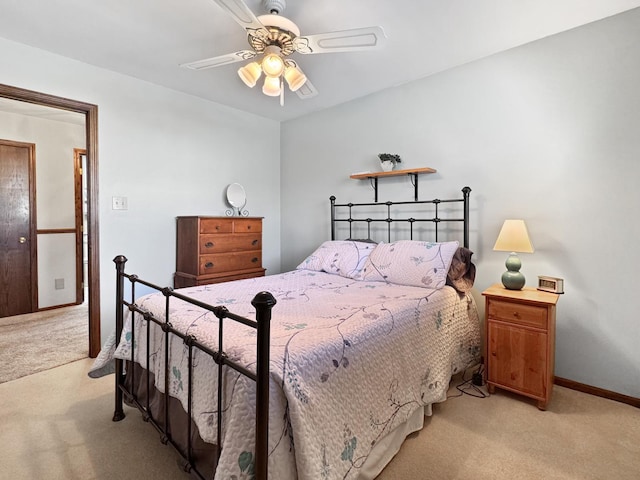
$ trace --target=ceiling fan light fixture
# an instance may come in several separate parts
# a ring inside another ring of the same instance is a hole
[[[307,80],[306,76],[294,65],[289,65],[285,68],[284,77],[291,91],[295,92],[305,84]]]
[[[314,97],[318,92],[295,62],[289,58],[293,53],[310,54],[367,50],[381,47],[387,37],[381,26],[359,28],[301,36],[299,27],[291,20],[281,15],[286,7],[287,0],[259,0],[263,7],[269,14],[256,16],[247,4],[249,0],[213,0],[245,30],[249,47],[234,52],[180,65],[181,67],[199,70],[222,66],[237,62],[252,61],[237,70],[239,77],[248,87],[253,88],[264,74],[263,93],[269,96],[280,96],[282,106],[284,99],[284,83],[302,99]],[[257,4],[258,0],[251,0]]]
[[[266,76],[264,82],[263,88],[262,90],[265,95],[275,97],[280,95],[281,91],[281,82],[279,77]]]
[[[248,87],[253,88],[256,84],[262,73],[262,70],[258,62],[252,62],[238,69],[238,75],[242,80]]]
[[[279,77],[283,72],[285,67],[284,62],[281,56],[276,53],[269,53],[263,58],[262,63],[262,69],[267,76],[272,77]]]

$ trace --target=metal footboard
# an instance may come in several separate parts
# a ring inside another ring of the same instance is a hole
[[[267,480],[269,403],[269,358],[271,309],[277,302],[269,292],[259,292],[251,302],[256,310],[256,319],[252,320],[229,312],[226,307],[209,305],[176,292],[169,288],[160,287],[124,272],[127,258],[121,255],[113,259],[116,266],[116,340],[119,345],[123,327],[125,307],[130,310],[133,322],[137,313],[147,321],[147,347],[146,364],[141,366],[146,370],[146,399],[143,404],[135,395],[136,386],[135,367],[129,372],[131,389],[125,385],[124,363],[123,359],[116,359],[115,392],[115,406],[113,421],[121,421],[125,416],[123,405],[124,398],[141,411],[144,420],[149,422],[160,432],[162,443],[172,445],[181,458],[183,469],[202,479],[206,478],[195,463],[193,454],[191,414],[193,394],[193,356],[195,348],[210,356],[216,364],[218,377],[217,436],[214,465],[217,465],[221,449],[222,401],[222,372],[225,365],[256,382],[256,428],[254,472],[256,480]],[[180,337],[188,349],[188,382],[187,387],[188,403],[187,446],[184,452],[175,441],[169,428],[169,340],[171,336]],[[213,350],[202,344],[193,336],[183,334],[172,327],[169,316],[169,305],[171,296],[212,312],[219,320],[219,342],[217,350]],[[257,329],[257,362],[255,374],[227,357],[223,350],[224,318]],[[164,417],[162,421],[153,417],[149,403],[151,386],[149,367],[149,344],[151,323],[158,325],[165,335],[164,384]],[[166,299],[164,319],[160,319],[135,305],[137,283],[162,293]],[[131,303],[125,299],[125,279],[131,284]],[[134,366],[134,348],[132,348],[130,362]],[[130,342],[135,345],[135,336]]]

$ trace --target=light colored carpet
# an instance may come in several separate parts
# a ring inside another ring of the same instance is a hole
[[[86,304],[9,317],[0,318],[0,383],[5,382],[38,372],[59,366],[88,356],[88,308]]]
[[[639,479],[640,475],[640,413],[637,408],[556,386],[548,411],[541,413],[529,399],[502,392],[485,399],[478,399],[467,396],[452,398],[434,408],[434,413],[423,430],[409,437],[396,457],[377,480],[488,480],[541,479],[578,480]],[[138,411],[125,407],[128,416],[122,422],[112,423],[114,376],[88,379],[87,372],[93,361],[85,359],[0,385],[0,478],[15,480],[44,478],[61,479],[185,480],[190,478],[178,469],[172,447],[161,444],[154,428],[143,421]],[[450,395],[458,393],[453,387]]]

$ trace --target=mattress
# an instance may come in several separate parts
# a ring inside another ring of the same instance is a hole
[[[179,292],[206,303],[225,306],[233,313],[251,318],[256,316],[250,302],[258,291],[269,291],[278,301],[272,312],[270,361],[269,477],[280,479],[356,479],[370,469],[365,464],[372,451],[391,432],[398,431],[416,412],[445,399],[449,381],[453,374],[477,363],[480,351],[480,336],[478,316],[473,298],[446,287],[437,290],[376,282],[358,281],[322,272],[298,270],[278,275],[184,289]],[[215,479],[242,478],[252,471],[255,431],[255,382],[225,367],[223,381],[224,418],[222,428],[222,451]],[[192,418],[205,442],[216,442],[217,369],[212,359],[202,352],[196,352],[194,363]],[[211,313],[171,297],[170,320],[172,326],[214,349],[218,343],[218,319]],[[227,356],[255,371],[255,330],[225,319],[224,350]],[[175,338],[169,344],[168,394],[177,399],[187,411],[187,350],[181,339]],[[131,359],[132,333],[135,329],[134,360],[146,368],[146,320],[137,314],[133,323],[128,316],[115,357]],[[154,328],[149,338],[150,370],[154,375],[156,389],[165,392],[164,336],[159,328]],[[166,299],[160,293],[137,299],[138,306],[163,319]]]

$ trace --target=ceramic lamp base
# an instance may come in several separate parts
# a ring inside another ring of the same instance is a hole
[[[521,262],[516,253],[511,253],[504,265],[507,267],[507,271],[503,273],[501,279],[505,288],[511,290],[521,290],[525,284],[525,276],[519,271],[521,267]]]

